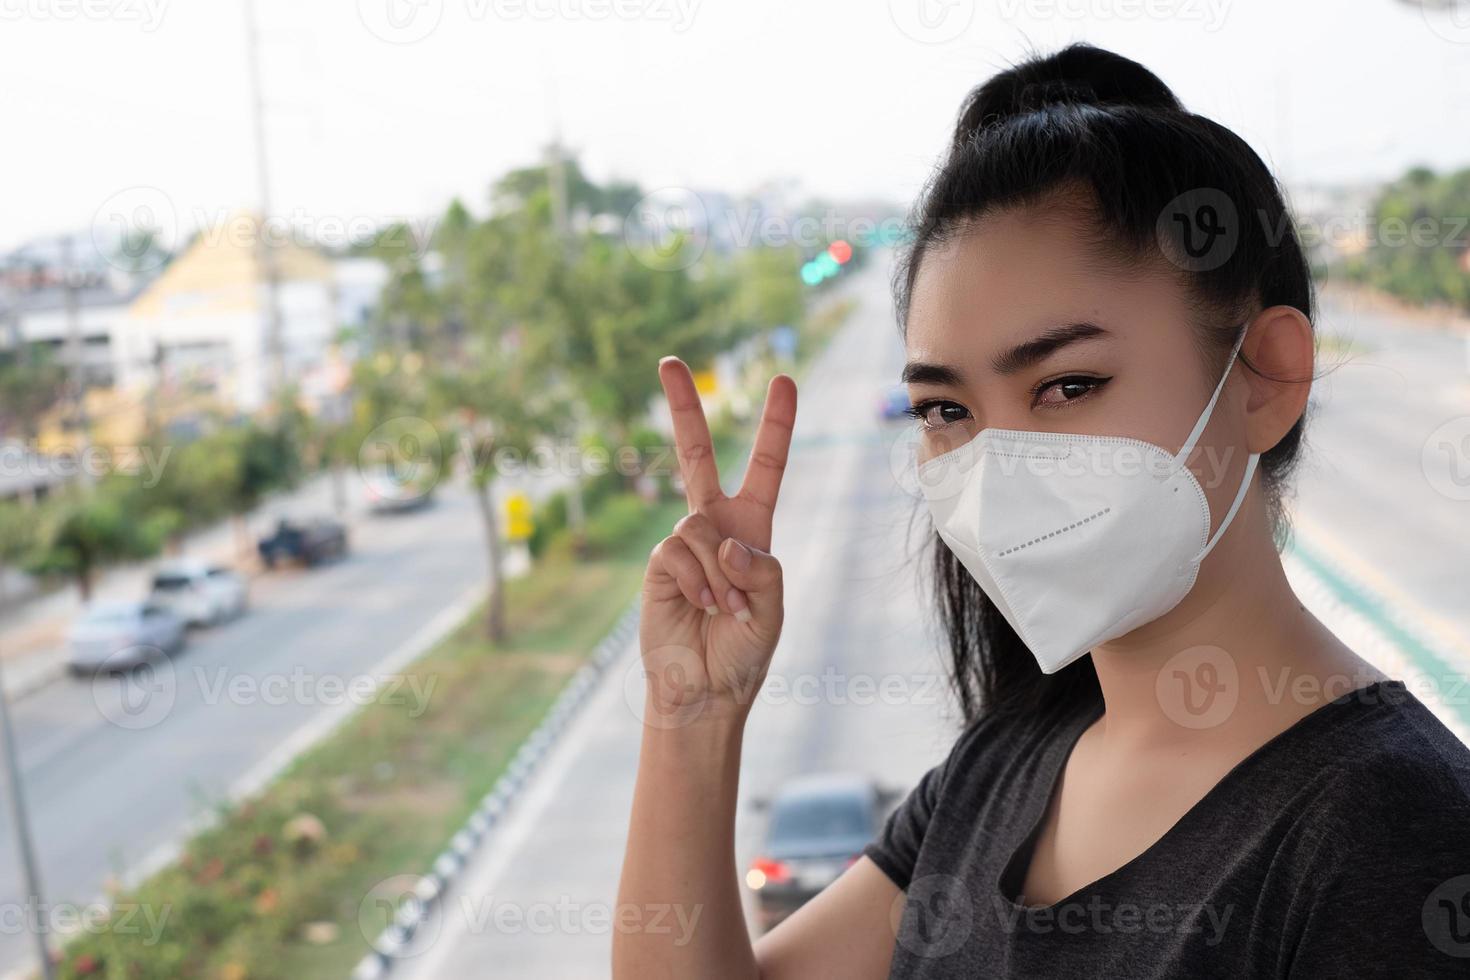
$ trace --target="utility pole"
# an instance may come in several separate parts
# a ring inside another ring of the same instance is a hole
[[[267,241],[267,226],[271,211],[271,194],[260,54],[260,40],[256,15],[255,0],[244,0],[245,28],[260,212],[256,243],[257,257],[266,291],[264,314],[265,349],[269,375],[266,387],[268,396],[274,396],[285,385],[286,377],[282,335],[279,256]]]
[[[76,435],[79,460],[83,461],[79,469],[81,483],[90,484],[93,478],[89,468],[90,445],[90,422],[86,405],[87,371],[78,292],[80,273],[76,266],[74,238],[68,234],[61,239],[61,259],[65,318],[67,327],[66,344],[71,393],[71,424]]]
[[[37,862],[35,857],[23,795],[22,780],[9,711],[8,699],[0,675],[0,741],[3,745],[3,767],[6,794],[9,801],[17,848],[21,865],[26,899],[31,905],[31,929],[44,980],[54,980],[54,966],[51,960],[45,920],[47,909],[43,900]]]
[[[558,237],[566,248],[569,228],[568,207],[568,190],[565,163],[559,135],[555,135],[547,150],[547,167],[548,185],[551,198],[554,228]]]
[[[548,109],[552,124],[552,137],[546,151],[546,167],[549,193],[552,205],[553,229],[564,254],[569,253],[573,246],[569,226],[569,199],[565,157],[561,139],[554,77],[548,79]],[[579,473],[574,473],[567,489],[567,523],[573,534],[576,549],[580,552],[585,545],[586,510]],[[573,433],[580,438],[581,430],[580,412],[574,412]]]

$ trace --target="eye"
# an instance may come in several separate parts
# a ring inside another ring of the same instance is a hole
[[[1111,377],[1103,378],[1077,375],[1043,381],[1033,389],[1033,407],[1055,407],[1069,403],[1093,394],[1110,381]]]
[[[951,401],[932,399],[915,404],[904,410],[905,414],[919,421],[925,430],[935,430],[965,419],[969,417],[969,412],[963,406]]]

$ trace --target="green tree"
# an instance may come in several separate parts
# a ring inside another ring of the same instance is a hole
[[[1470,168],[1441,176],[1426,168],[1416,167],[1383,188],[1375,204],[1367,253],[1345,265],[1344,272],[1392,294],[1417,303],[1447,303],[1470,310],[1470,274],[1465,264],[1470,247],[1470,231],[1463,227],[1465,215],[1470,213]]]
[[[20,566],[23,561],[33,550],[36,540],[36,521],[35,508],[8,501],[0,502],[0,609],[4,605],[6,598],[5,591],[8,572],[12,569]]]
[[[125,498],[109,486],[47,504],[42,510],[42,518],[37,534],[37,546],[28,566],[33,573],[66,575],[76,583],[83,602],[91,599],[95,574],[104,565],[116,561],[145,558],[157,553],[159,545],[170,529],[173,517],[162,510],[141,521],[137,520],[126,505]]]
[[[518,276],[533,275],[545,282],[555,261],[555,250],[523,238],[519,218],[514,216],[491,219],[440,240],[444,274],[441,294],[462,324],[461,357],[432,359],[426,364],[434,416],[447,420],[473,489],[485,537],[490,584],[486,626],[490,639],[500,642],[505,636],[504,578],[495,482],[506,452],[525,458],[538,438],[554,428],[553,392],[548,385],[547,345],[539,321],[518,309],[509,286]],[[453,225],[452,213],[441,228]]]
[[[42,418],[60,403],[66,392],[67,378],[65,369],[46,352],[29,345],[23,345],[16,353],[0,360],[0,434],[14,432],[29,440],[34,440],[38,435]]]

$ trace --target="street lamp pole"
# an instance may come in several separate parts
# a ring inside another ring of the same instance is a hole
[[[26,896],[33,909],[33,934],[44,980],[54,980],[54,966],[51,960],[43,914],[45,907],[41,897],[41,885],[23,795],[22,780],[7,697],[3,685],[3,673],[0,673],[0,741],[3,745],[3,769],[6,793],[9,800],[17,847],[20,859]]]

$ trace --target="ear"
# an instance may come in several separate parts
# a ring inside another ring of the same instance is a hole
[[[1251,387],[1247,408],[1247,433],[1249,452],[1264,452],[1275,446],[1297,422],[1306,409],[1314,373],[1315,342],[1312,324],[1302,312],[1292,307],[1283,305],[1267,308],[1254,318],[1241,349],[1241,355],[1249,366],[1244,373]]]

